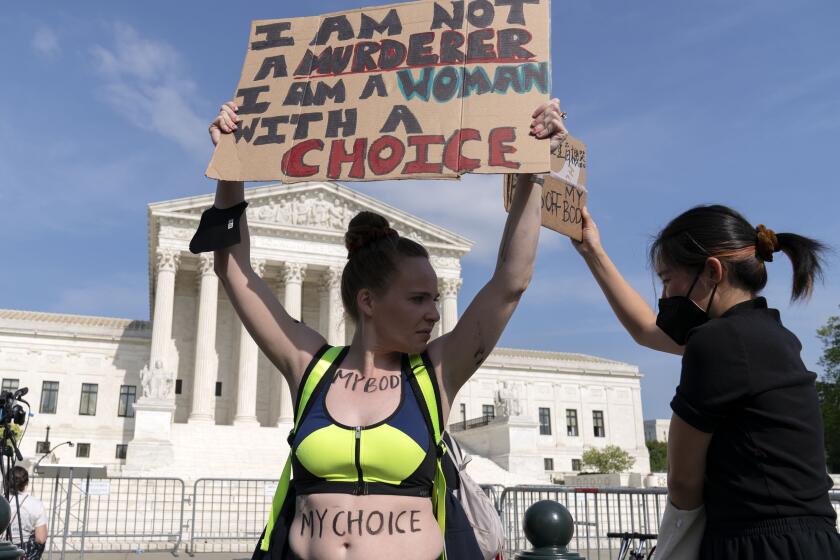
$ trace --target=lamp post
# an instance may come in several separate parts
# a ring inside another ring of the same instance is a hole
[[[73,448],[74,444],[72,441],[66,441],[59,444],[45,452],[41,457],[36,463],[33,468],[33,473],[37,473],[37,469],[41,462],[47,455],[51,454],[54,450],[63,445],[68,445]]]

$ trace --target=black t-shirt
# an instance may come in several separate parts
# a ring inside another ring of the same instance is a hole
[[[801,342],[781,324],[779,311],[768,308],[765,298],[757,298],[734,306],[723,315],[691,331],[685,348],[680,382],[670,406],[677,415],[696,429],[713,434],[708,451],[704,488],[704,500],[710,526],[793,516],[822,516],[836,518],[828,496],[832,482],[826,471],[823,426],[815,383],[816,375],[807,370],[800,357]]]

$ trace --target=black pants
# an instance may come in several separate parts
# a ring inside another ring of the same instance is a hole
[[[747,526],[719,528],[708,528],[704,536],[700,553],[700,560],[803,560],[840,559],[840,538],[833,520],[823,517],[791,517],[757,522]]]

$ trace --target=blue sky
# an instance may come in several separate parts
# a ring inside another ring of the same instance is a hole
[[[8,4],[0,17],[0,180],[5,274],[0,275],[0,307],[147,319],[146,205],[151,202],[212,192],[214,184],[202,176],[211,152],[205,126],[235,89],[245,51],[250,20],[311,15],[368,5],[361,0],[308,2],[147,2],[40,2]],[[835,166],[840,159],[840,3],[833,1],[575,2],[555,0],[552,6],[553,93],[569,113],[568,126],[589,148],[590,209],[601,227],[604,244],[627,278],[653,303],[655,286],[644,257],[651,236],[672,217],[697,203],[725,203],[778,231],[802,233],[840,247],[840,190]],[[637,347],[620,327],[569,241],[544,229],[535,279],[501,342],[507,346],[588,353],[637,364],[644,374],[643,397],[646,418],[669,416],[668,404],[679,376],[679,359]],[[460,182],[400,182],[349,185],[475,240],[476,248],[463,262],[462,309],[490,275],[504,218],[498,177],[471,176]],[[791,268],[784,257],[769,265],[770,283],[765,294],[802,341],[804,361],[816,371],[821,348],[814,331],[831,315],[840,313],[840,259],[830,258],[825,282],[808,305],[787,306]]]

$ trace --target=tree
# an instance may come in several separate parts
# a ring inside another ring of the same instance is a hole
[[[823,375],[817,386],[821,407],[824,427],[827,467],[830,472],[840,472],[840,316],[831,316],[825,325],[816,331],[824,347],[823,354],[818,363],[824,370]]]
[[[646,445],[649,451],[651,471],[654,472],[667,472],[667,445],[665,442],[657,441],[646,441]]]
[[[595,473],[609,474],[626,472],[634,465],[635,459],[626,451],[615,445],[610,445],[600,449],[590,448],[584,451],[582,458],[583,467],[587,470],[591,469]]]
[[[840,383],[840,317],[836,316],[831,316],[828,320],[827,324],[818,329],[817,333],[823,344],[824,348],[823,356],[819,359],[819,365],[824,368],[824,374],[826,379],[833,383]]]

